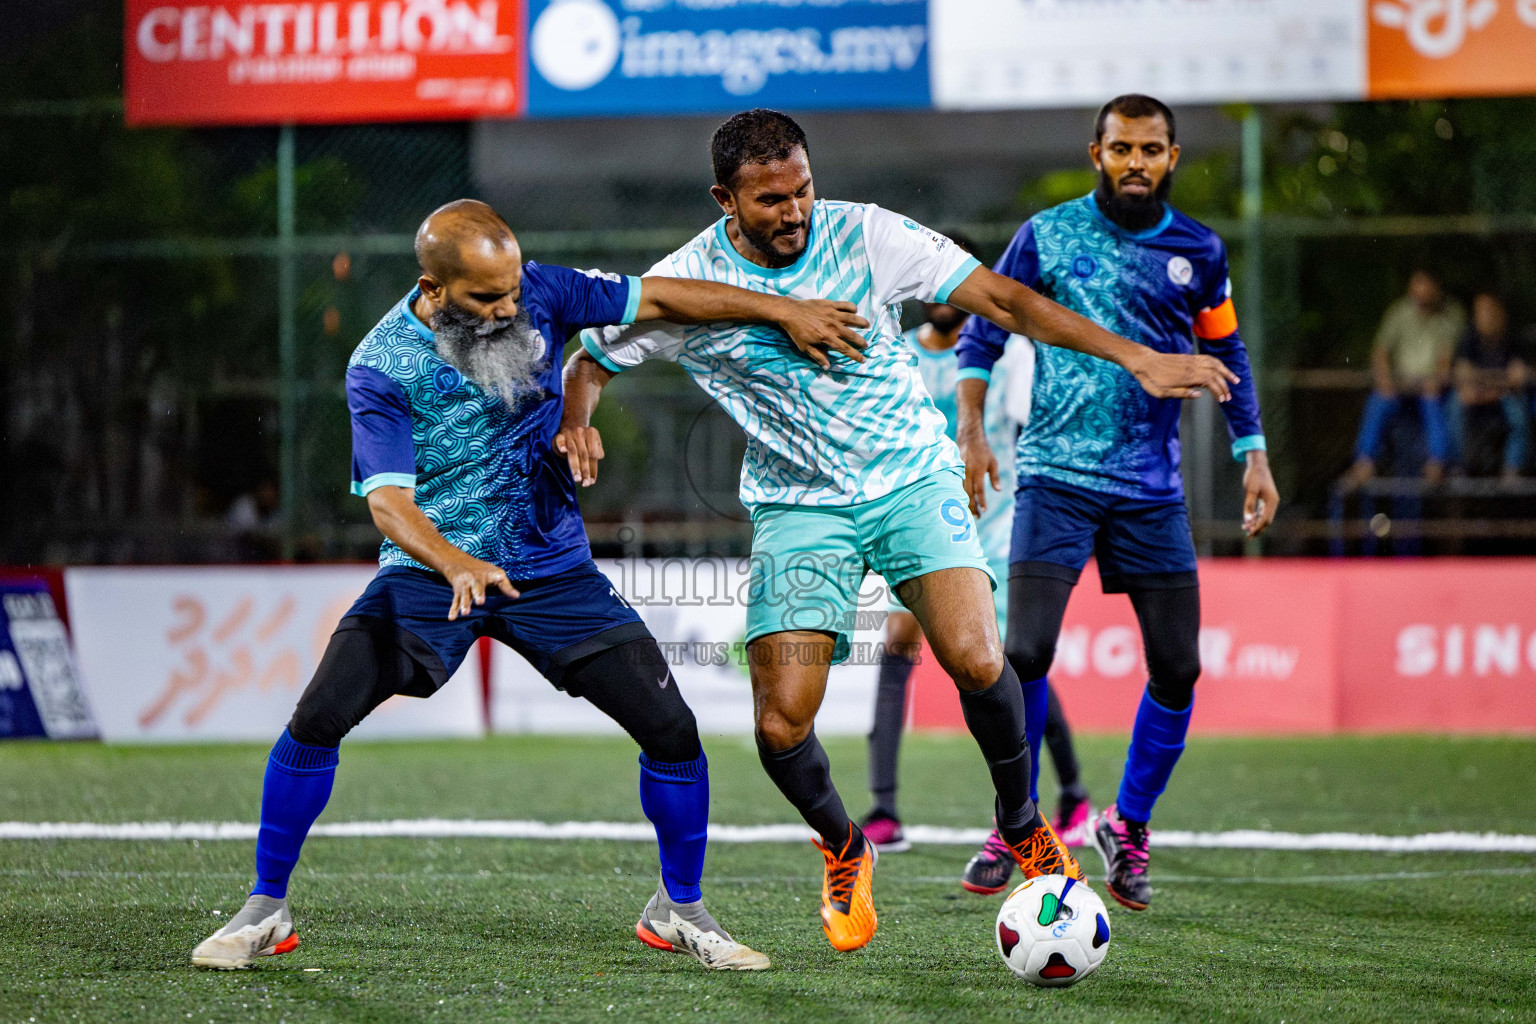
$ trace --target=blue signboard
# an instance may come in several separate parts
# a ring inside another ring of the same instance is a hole
[[[922,108],[930,106],[927,1],[921,0],[529,0],[527,114],[536,117],[704,113],[726,113],[761,106],[801,109],[860,108]]]
[[[16,737],[47,737],[57,739],[93,738],[99,733],[81,692],[65,627],[59,618],[45,580],[23,579],[0,582],[0,739]]]

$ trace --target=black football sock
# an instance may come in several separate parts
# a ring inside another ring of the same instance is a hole
[[[888,650],[883,653],[879,667],[873,727],[868,737],[869,765],[869,784],[874,801],[873,812],[897,818],[896,800],[898,755],[905,719],[908,682],[915,664],[914,660],[898,652]]]
[[[997,824],[1006,836],[1029,825],[1038,816],[1030,796],[1031,757],[1025,735],[1025,706],[1023,693],[1018,678],[1010,664],[1004,660],[1002,673],[993,685],[984,690],[969,692],[960,689],[959,696],[964,718],[988,765],[997,797]]]
[[[1001,824],[1002,818],[998,817],[998,830],[1005,843],[1011,846],[1018,846],[1046,824],[1044,817],[1033,804],[1034,808],[1030,817],[1018,826],[1008,826]]]
[[[813,730],[801,743],[782,751],[771,751],[758,739],[759,758],[768,775],[830,849],[841,851],[849,845],[849,855],[863,851],[863,834],[854,827],[831,780],[829,760]]]

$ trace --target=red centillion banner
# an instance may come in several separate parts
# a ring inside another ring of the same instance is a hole
[[[347,0],[313,3],[164,4],[155,0],[127,0],[125,28],[126,119],[130,125],[269,124],[292,120],[319,123],[446,119],[522,113],[525,71],[522,0]]]

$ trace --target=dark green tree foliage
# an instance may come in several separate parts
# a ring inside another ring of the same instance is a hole
[[[13,496],[0,536],[0,560],[94,560],[229,557],[190,527],[220,517],[230,501],[276,472],[276,271],[269,244],[276,232],[275,128],[127,129],[120,112],[121,9],[112,4],[40,21],[30,34],[0,47],[0,247],[4,252],[0,339],[0,468]],[[296,176],[297,230],[308,235],[412,230],[424,206],[467,190],[467,131],[461,124],[299,130]],[[410,258],[357,256],[339,278],[329,253],[301,260],[299,335],[303,436],[300,511],[307,523],[365,514],[344,496],[349,445],[340,382],[348,351],[416,274]],[[234,244],[188,250],[178,241],[229,238]],[[106,546],[92,539],[114,535],[124,539]],[[251,251],[252,240],[266,239],[267,251]],[[125,256],[122,242],[142,246]]]

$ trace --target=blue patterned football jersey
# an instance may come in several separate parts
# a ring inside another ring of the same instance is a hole
[[[1105,218],[1092,195],[1038,213],[1020,228],[995,269],[1122,336],[1162,352],[1191,354],[1198,337],[1201,351],[1217,357],[1241,379],[1222,408],[1232,437],[1234,458],[1265,446],[1249,359],[1237,329],[1225,246],[1213,231],[1170,206],[1160,224],[1144,232],[1130,233]],[[1122,367],[1091,356],[1037,343],[1030,417],[1018,436],[1016,470],[1019,475],[1040,475],[1094,490],[1149,500],[1182,500],[1178,427],[1182,401],[1151,397]],[[958,346],[959,377],[985,376],[1002,352],[1008,333],[979,317],[969,319]]]
[[[514,580],[540,579],[569,569],[591,556],[567,459],[552,449],[562,410],[561,357],[566,339],[584,327],[632,322],[640,304],[640,279],[529,263],[523,266],[521,301],[545,345],[545,360],[537,375],[541,391],[511,410],[502,399],[470,381],[437,354],[433,333],[411,310],[417,289],[394,306],[361,342],[348,363],[346,386],[353,436],[352,492],[361,496],[386,485],[413,487],[415,502],[451,544],[502,569]],[[421,566],[388,538],[379,552],[382,566]]]

